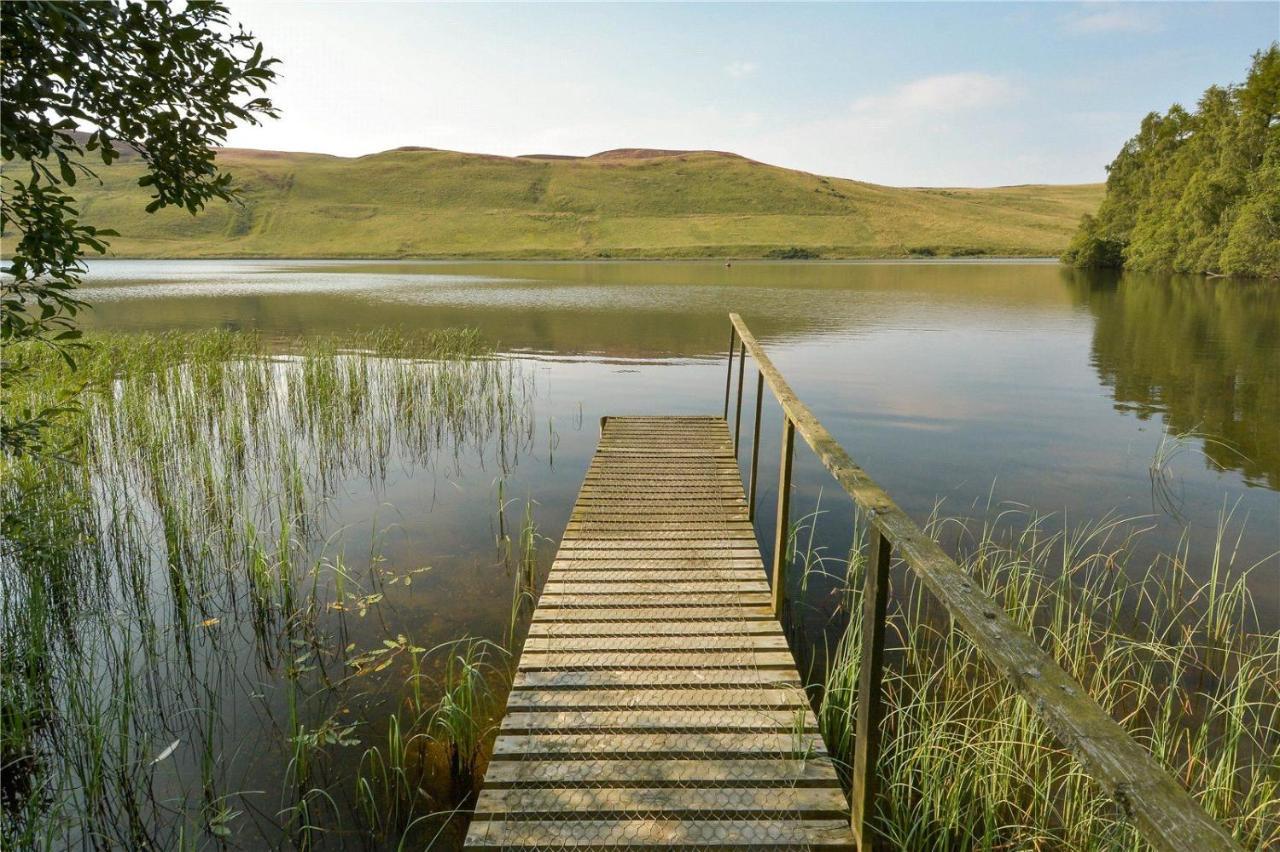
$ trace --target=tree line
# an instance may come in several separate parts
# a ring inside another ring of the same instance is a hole
[[[1106,196],[1096,216],[1086,215],[1062,259],[1078,267],[1108,267],[1161,272],[1199,273],[1247,277],[1280,278],[1280,44],[1255,54],[1246,82],[1237,85],[1213,86],[1206,90],[1193,113],[1174,103],[1166,113],[1152,112],[1143,119],[1138,133],[1127,142],[1107,169]]]

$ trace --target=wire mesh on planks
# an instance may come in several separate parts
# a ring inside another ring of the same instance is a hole
[[[852,848],[848,809],[780,628],[774,616],[726,422],[719,417],[608,418],[533,620],[467,841],[468,847],[500,849],[659,847],[785,849]]]

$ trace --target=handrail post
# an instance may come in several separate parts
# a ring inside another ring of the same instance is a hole
[[[736,337],[736,329],[731,323],[728,350],[728,365],[726,377],[724,408],[724,413],[723,418],[727,421],[732,375],[733,357],[734,345]]]
[[[740,347],[736,410],[734,440],[734,456],[737,460],[739,453],[739,445],[742,405],[743,379],[745,366],[746,348],[744,341]],[[732,367],[732,352],[730,358]]]
[[[748,521],[754,521],[756,500],[760,434],[764,378],[763,373],[758,371],[752,452],[748,492]]]
[[[870,549],[863,585],[862,638],[854,751],[851,782],[852,797],[851,824],[859,850],[869,850],[868,823],[873,816],[877,789],[877,767],[880,749],[883,708],[881,691],[892,544],[882,531],[872,523]]]
[[[786,598],[786,568],[788,559],[789,529],[789,511],[795,427],[789,415],[784,412],[779,483],[777,502],[777,518],[772,575],[772,596],[774,617],[781,617]]]

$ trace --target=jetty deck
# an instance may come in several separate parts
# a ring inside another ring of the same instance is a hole
[[[465,845],[478,849],[631,848],[765,849],[854,848],[849,809],[774,611],[726,420],[709,417],[608,417],[533,619]]]
[[[601,438],[537,607],[466,843],[476,849],[772,849],[873,847],[885,702],[882,692],[892,562],[909,571],[998,674],[1018,691],[1046,728],[1153,848],[1162,852],[1243,852],[1225,828],[1013,618],[893,501],[798,398],[740,316],[731,313],[723,417],[622,417],[603,420]],[[787,610],[791,486],[795,446],[804,443],[856,505],[866,524],[856,707],[851,715],[850,803],[845,800],[776,617]],[[766,386],[782,410],[774,548],[768,585],[752,525],[756,503],[762,411]],[[745,499],[737,464],[747,354],[756,372],[749,483]],[[732,438],[728,426],[736,354],[738,379]]]

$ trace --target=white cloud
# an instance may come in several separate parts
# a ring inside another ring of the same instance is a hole
[[[987,108],[1006,104],[1016,99],[1019,93],[1017,86],[1005,78],[976,72],[960,72],[922,78],[899,86],[886,94],[861,97],[854,102],[853,109],[858,114],[878,114],[884,116],[933,114]]]
[[[737,60],[726,65],[724,69],[725,73],[732,78],[739,79],[746,77],[754,73],[758,69],[758,65],[753,62],[741,60]]]
[[[1083,35],[1122,32],[1152,32],[1160,28],[1154,19],[1133,9],[1121,8],[1112,8],[1064,17],[1064,28],[1069,33]]]

